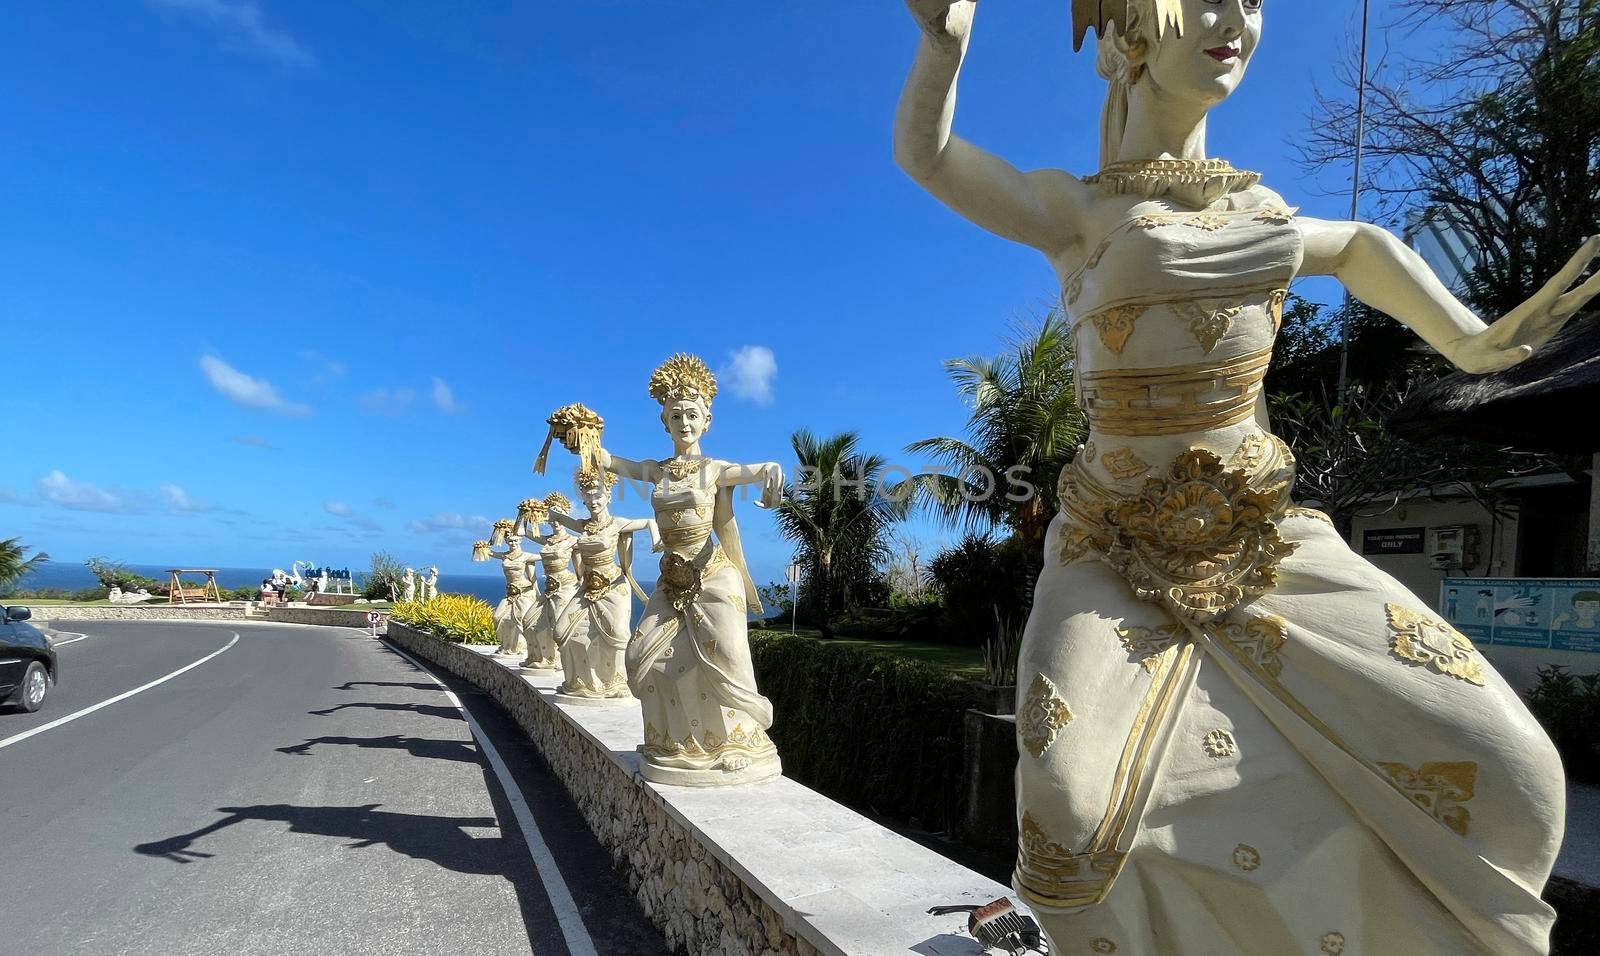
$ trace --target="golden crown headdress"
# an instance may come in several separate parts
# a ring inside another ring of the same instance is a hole
[[[1080,50],[1091,27],[1101,37],[1106,36],[1107,24],[1114,23],[1118,33],[1126,36],[1131,20],[1153,15],[1153,39],[1159,40],[1170,25],[1181,35],[1184,28],[1182,0],[1072,0],[1074,51]]]
[[[716,377],[700,357],[679,352],[671,357],[653,372],[649,384],[649,392],[652,398],[663,406],[676,401],[697,400],[709,408],[718,390]]]
[[[518,513],[520,518],[544,520],[548,509],[546,503],[539,498],[529,498],[520,502],[518,506]]]
[[[549,511],[570,515],[573,509],[572,501],[565,495],[559,492],[551,492],[542,500]]]
[[[483,540],[475,541],[472,547],[472,560],[475,562],[483,562],[489,560],[490,556],[490,542]]]
[[[574,473],[574,483],[579,490],[584,492],[602,487],[608,491],[614,486],[618,476],[611,472],[596,468],[581,467]]]
[[[504,544],[515,529],[515,522],[510,519],[502,519],[494,522],[491,538],[492,543],[496,545]]]

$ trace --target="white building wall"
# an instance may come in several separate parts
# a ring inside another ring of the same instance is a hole
[[[1497,519],[1486,508],[1474,501],[1409,502],[1385,515],[1372,518],[1355,518],[1350,546],[1363,555],[1366,532],[1418,527],[1428,529],[1464,525],[1475,526],[1479,529],[1478,563],[1466,569],[1446,572],[1432,569],[1428,553],[1404,555],[1364,555],[1367,559],[1411,589],[1427,607],[1437,609],[1441,583],[1446,576],[1511,576],[1515,574],[1517,549],[1515,516]]]

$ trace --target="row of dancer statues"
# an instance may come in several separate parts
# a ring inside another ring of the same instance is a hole
[[[399,586],[401,593],[395,597],[405,602],[420,601],[424,603],[438,597],[439,569],[435,566],[430,566],[426,577],[411,567],[406,567]]]
[[[701,448],[718,385],[711,370],[697,357],[676,354],[653,373],[648,387],[674,448],[669,458],[629,460],[604,449],[602,417],[582,405],[568,405],[550,416],[550,436],[534,470],[543,475],[551,444],[557,441],[579,457],[573,484],[587,515],[577,516],[570,498],[558,492],[520,502],[516,518],[496,522],[491,540],[474,544],[475,560],[499,560],[506,576],[506,596],[494,613],[501,654],[521,657],[524,671],[533,675],[562,675],[556,700],[577,706],[641,706],[643,774],[657,783],[706,787],[753,783],[781,775],[781,760],[768,732],[773,722],[772,704],[757,691],[748,639],[748,615],[762,610],[743,555],[732,505],[734,488],[759,485],[761,507],[774,507],[781,499],[784,475],[776,463],[743,465],[706,457]],[[625,518],[611,514],[614,487],[621,476],[652,486],[650,518]],[[635,536],[642,532],[661,559],[654,591],[646,595],[632,572]],[[632,627],[635,598],[645,604],[640,625]]]

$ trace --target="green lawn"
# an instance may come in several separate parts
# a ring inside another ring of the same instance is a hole
[[[965,677],[981,679],[984,675],[983,656],[980,648],[918,642],[875,639],[871,640],[841,637],[824,643],[852,647],[876,653],[888,654],[935,665]],[[796,634],[821,641],[820,635],[815,629],[799,628]],[[788,634],[787,630],[769,630],[765,633]]]

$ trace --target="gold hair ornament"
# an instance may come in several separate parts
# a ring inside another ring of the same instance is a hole
[[[581,404],[575,403],[556,410],[547,420],[550,430],[533,467],[534,473],[544,475],[552,442],[559,439],[568,450],[579,456],[583,467],[599,468],[599,454],[605,421],[597,413]]]
[[[490,559],[490,544],[488,541],[481,540],[474,542],[472,548],[472,560],[475,562],[484,562]]]
[[[501,545],[506,544],[515,527],[515,522],[510,519],[502,519],[495,522],[490,540],[495,545]]]
[[[653,372],[649,384],[649,392],[652,398],[663,406],[676,401],[698,401],[709,409],[718,390],[716,377],[702,359],[692,355],[679,353],[671,357]]]
[[[518,510],[518,517],[524,521],[534,523],[544,521],[548,515],[548,505],[543,501],[536,498],[528,498],[519,503]]]
[[[1102,38],[1107,37],[1107,25],[1114,23],[1118,34],[1128,38],[1130,20],[1141,20],[1143,15],[1154,15],[1154,40],[1164,37],[1167,26],[1172,26],[1180,36],[1184,29],[1182,0],[1072,0],[1074,51],[1080,51],[1091,28]]]
[[[574,473],[574,484],[582,493],[597,489],[603,489],[609,492],[615,484],[617,477],[614,473],[596,468],[581,467]]]
[[[570,499],[564,494],[560,492],[551,492],[542,500],[548,511],[570,515],[573,509],[573,505]]]

